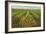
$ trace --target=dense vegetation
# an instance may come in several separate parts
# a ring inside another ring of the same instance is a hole
[[[41,17],[41,16],[40,12],[41,14],[40,9],[36,9],[38,10],[34,9],[30,10],[32,9],[12,9],[12,17],[11,15],[12,19],[12,28],[13,28],[17,27],[15,28],[22,27],[39,27],[41,23],[40,21]]]

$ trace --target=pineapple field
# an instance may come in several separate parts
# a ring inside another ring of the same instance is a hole
[[[17,28],[30,27],[40,27],[41,25],[41,20],[40,22],[41,18],[41,10],[39,9],[12,9],[12,13],[11,11],[12,17],[11,15],[12,21],[11,19],[12,23],[12,28]]]

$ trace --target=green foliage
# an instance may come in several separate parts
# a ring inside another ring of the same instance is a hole
[[[35,9],[32,10],[28,9],[12,9],[12,17],[11,15],[12,19],[12,26],[13,28],[18,27],[39,27],[41,23],[40,18],[41,20],[41,14],[40,9],[35,10],[37,9],[33,10]]]

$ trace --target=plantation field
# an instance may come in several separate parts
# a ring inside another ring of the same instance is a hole
[[[12,9],[12,17],[11,15],[12,19],[12,28],[17,28],[30,27],[40,27],[41,25],[41,20],[40,22],[41,18],[41,13],[40,9]]]

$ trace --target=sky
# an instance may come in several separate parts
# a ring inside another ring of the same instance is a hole
[[[20,9],[40,9],[40,7],[38,6],[12,6],[12,8],[17,9],[15,8]]]

